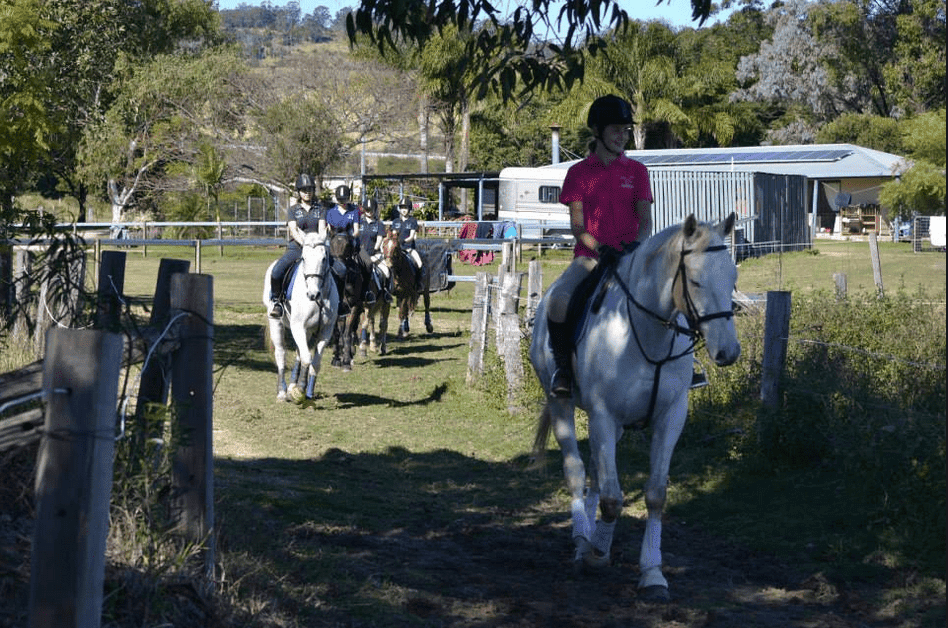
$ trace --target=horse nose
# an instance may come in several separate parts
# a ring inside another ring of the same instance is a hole
[[[721,348],[714,354],[713,359],[718,366],[727,366],[733,364],[739,358],[741,351],[741,347],[739,342],[735,342],[733,345]]]
[[[321,295],[317,292],[316,294],[310,294],[308,295],[310,300],[312,301],[316,301],[319,300],[320,296]]]

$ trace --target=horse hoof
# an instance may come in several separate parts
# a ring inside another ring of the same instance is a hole
[[[277,394],[277,401],[286,401],[287,397],[286,391],[282,390]]]
[[[602,570],[610,565],[610,558],[609,554],[601,554],[598,550],[594,550],[587,553],[583,556],[583,564],[585,568],[596,571]]]
[[[430,324],[426,324],[426,332],[430,334],[434,332],[434,330],[433,325]]]
[[[292,386],[288,391],[288,396],[293,402],[298,404],[303,402],[306,398],[305,391],[297,386]]]
[[[342,372],[347,373],[351,372],[352,370],[351,364],[343,364],[341,368]]]
[[[639,599],[646,602],[663,603],[667,603],[671,602],[671,597],[667,587],[659,585],[653,585],[639,589],[638,594]]]

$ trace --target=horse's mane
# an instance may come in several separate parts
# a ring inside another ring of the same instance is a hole
[[[684,237],[683,230],[684,222],[667,227],[645,241],[652,247],[647,245],[646,268],[650,268],[652,263],[661,255],[674,258],[677,264],[678,255],[682,248],[681,241]],[[714,232],[709,222],[697,222],[696,237],[689,249],[695,252],[703,252],[711,243],[711,239]]]

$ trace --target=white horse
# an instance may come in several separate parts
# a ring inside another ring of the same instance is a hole
[[[278,400],[285,400],[288,394],[295,401],[302,401],[305,380],[305,397],[312,398],[314,394],[315,381],[320,369],[322,354],[332,335],[337,317],[339,299],[337,289],[330,272],[329,256],[324,237],[317,233],[306,233],[304,240],[301,263],[289,272],[296,274],[289,294],[284,303],[284,313],[280,319],[268,318],[269,336],[274,348],[274,357],[278,371]],[[288,390],[285,380],[285,359],[284,330],[288,326],[297,348],[297,355]],[[263,302],[265,307],[270,308],[270,277],[275,261],[264,274]],[[310,350],[310,340],[315,337],[315,350]]]
[[[601,567],[608,564],[614,526],[624,504],[616,467],[616,444],[626,428],[652,427],[650,470],[644,493],[648,514],[640,555],[639,596],[654,600],[669,600],[668,584],[661,571],[661,522],[671,457],[686,420],[695,344],[703,336],[710,357],[719,367],[734,363],[741,353],[733,321],[732,296],[738,272],[722,240],[733,228],[735,218],[734,213],[717,226],[700,223],[691,214],[682,225],[668,228],[643,242],[634,252],[625,254],[607,276],[602,294],[589,300],[593,304],[601,297],[599,312],[588,316],[575,348],[575,384],[572,398],[549,397],[539,419],[534,448],[537,464],[542,460],[551,427],[562,452],[567,485],[570,493],[576,566]],[[538,307],[530,352],[531,363],[547,391],[554,366],[548,338],[545,298]],[[577,406],[585,410],[589,418],[589,487],[576,436],[574,411]],[[602,519],[595,520],[598,505]]]

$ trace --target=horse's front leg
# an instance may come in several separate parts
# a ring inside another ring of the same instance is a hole
[[[314,353],[309,369],[310,377],[307,395],[311,398],[314,396],[314,388],[316,379],[320,371],[323,352],[331,340],[335,326],[326,324],[321,326],[317,332]]]
[[[646,527],[642,542],[640,557],[640,577],[638,586],[642,598],[663,601],[670,600],[667,581],[661,572],[662,560],[661,546],[662,524],[662,514],[666,499],[669,468],[673,452],[685,424],[688,400],[686,389],[664,415],[657,418],[654,424],[650,453],[650,473],[645,488],[644,496],[647,509]]]
[[[283,335],[283,328],[281,322],[273,319],[268,319],[268,332],[274,348],[274,360],[277,367],[277,400],[281,401],[285,400],[287,391],[287,385],[285,379],[285,369],[286,353]]]
[[[290,384],[291,393],[293,388],[305,389],[307,373],[309,372],[312,360],[312,355],[309,348],[308,335],[306,330],[302,323],[291,323],[291,333],[296,344],[299,366],[298,372],[295,368],[296,376]]]
[[[390,311],[390,303],[383,303],[379,312],[378,327],[376,336],[377,350],[380,355],[384,356],[387,352],[387,335],[388,319]],[[374,329],[374,322],[373,320],[372,328]]]
[[[430,313],[430,292],[427,285],[424,286],[423,299],[425,314],[425,327],[428,334],[433,333],[434,330]]]

